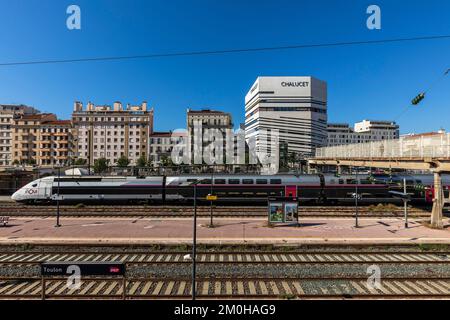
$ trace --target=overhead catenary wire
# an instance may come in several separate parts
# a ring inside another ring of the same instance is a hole
[[[435,81],[431,83],[429,87],[423,92],[424,94],[430,91],[435,85],[441,81],[447,76],[450,71],[450,69],[447,69],[443,74],[437,77]]]
[[[450,73],[450,68],[449,68],[441,75],[436,78],[427,88],[427,89],[422,92],[422,94],[426,94],[427,93],[441,81]],[[396,118],[394,118],[394,121],[397,122],[399,118],[406,114],[411,108],[414,105],[408,105],[398,114]]]
[[[141,59],[163,58],[189,56],[195,56],[214,55],[240,53],[282,50],[335,47],[347,46],[366,45],[417,41],[432,40],[441,40],[450,39],[450,35],[435,35],[433,36],[422,36],[403,38],[372,40],[352,41],[328,43],[304,44],[300,44],[284,46],[263,47],[249,48],[244,48],[217,50],[201,51],[176,52],[170,53],[162,53],[135,55],[123,56],[97,57],[62,59],[54,59],[26,61],[1,62],[0,66],[11,66],[30,65],[49,64],[72,63],[84,62],[107,61],[130,60]]]

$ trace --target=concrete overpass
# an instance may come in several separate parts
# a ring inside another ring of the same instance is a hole
[[[393,169],[424,170],[434,173],[434,190],[435,197],[433,201],[433,208],[431,216],[431,223],[432,227],[439,228],[443,228],[443,208],[445,201],[441,181],[441,173],[450,173],[450,134],[440,132],[418,135],[405,136],[395,140],[389,140],[366,143],[345,145],[320,148],[316,149],[316,157],[307,160],[310,166],[317,165],[333,165],[339,167],[344,166],[367,167]]]

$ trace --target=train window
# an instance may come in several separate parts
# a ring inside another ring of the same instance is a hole
[[[37,188],[37,183],[36,183],[31,186],[35,188],[36,186]]]
[[[187,179],[187,182],[190,183],[197,182],[197,179]]]
[[[282,180],[280,179],[270,179],[270,184],[282,184]]]
[[[210,179],[202,179],[201,182],[201,184],[211,184],[212,180]]]
[[[339,184],[344,184],[344,179],[339,179]]]
[[[243,179],[242,182],[244,184],[254,184],[254,180],[252,179]]]
[[[256,179],[256,184],[267,184],[267,179]]]
[[[360,184],[371,184],[371,181],[366,179],[362,180],[360,180]]]
[[[226,184],[226,180],[224,179],[215,179],[214,182],[216,184]]]
[[[347,184],[356,184],[356,180],[354,179],[347,179]]]
[[[240,184],[240,180],[238,179],[228,179],[228,183],[231,184]]]

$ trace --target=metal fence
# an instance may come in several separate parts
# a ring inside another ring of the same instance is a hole
[[[404,136],[399,139],[378,141],[374,142],[326,147],[316,149],[315,158],[424,158],[428,157],[435,158],[450,158],[450,134],[446,133],[438,134],[414,136]]]

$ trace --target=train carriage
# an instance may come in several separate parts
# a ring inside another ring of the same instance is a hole
[[[379,202],[393,200],[389,193],[390,189],[387,181],[374,179],[371,175],[365,174],[358,174],[358,176],[354,175],[344,175],[337,177],[333,175],[328,175],[324,176],[324,196],[326,200],[333,202],[339,202],[352,200],[356,191],[356,184],[358,188],[358,193],[363,201],[372,202]]]
[[[247,202],[252,203],[265,203],[268,197],[291,197],[296,198],[301,202],[334,203],[352,201],[357,188],[362,201],[369,202],[390,202],[394,201],[389,191],[403,191],[403,179],[406,179],[407,191],[414,201],[431,202],[434,196],[432,175],[395,175],[391,176],[359,174],[357,180],[355,175],[345,175],[341,176],[317,174],[307,175],[225,175],[215,174],[214,176],[208,175],[134,177],[113,176],[109,177],[79,176],[46,177],[33,181],[14,193],[12,199],[19,202],[36,203],[54,202],[59,193],[59,201],[68,202],[133,202],[140,201],[170,203],[192,201],[194,194],[193,182],[197,184],[197,199],[204,202],[207,195],[212,192],[218,196],[220,202],[237,203]],[[448,198],[450,182],[449,176],[443,176],[444,195]]]
[[[212,189],[214,194],[223,202],[242,202],[250,200],[254,202],[266,202],[268,197],[297,197],[303,201],[316,200],[320,191],[321,184],[319,176],[305,175],[300,176],[288,175],[267,176],[251,175],[216,175],[212,177],[204,175],[205,176],[195,176],[167,177],[165,186],[166,192],[166,200],[173,199],[177,199],[192,200],[194,196],[193,183],[197,183],[197,195],[198,199],[205,199]]]

